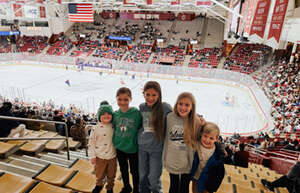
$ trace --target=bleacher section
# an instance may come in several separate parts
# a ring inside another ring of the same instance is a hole
[[[249,74],[255,71],[264,64],[266,64],[266,60],[267,60],[271,53],[271,47],[261,44],[236,44],[235,50],[232,54],[231,56],[227,57],[226,61],[224,63],[224,68],[226,69]]]

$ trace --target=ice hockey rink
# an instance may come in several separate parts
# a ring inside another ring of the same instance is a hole
[[[155,80],[159,82],[162,88],[162,97],[164,102],[168,102],[173,107],[177,97],[180,93],[185,91],[193,93],[196,99],[197,113],[203,115],[206,120],[217,123],[220,127],[222,134],[231,134],[235,132],[242,133],[251,133],[263,129],[266,124],[261,117],[259,111],[264,110],[259,107],[259,102],[255,100],[247,90],[225,84],[222,80],[193,79],[177,77],[179,79],[166,78],[163,76],[156,78],[136,75],[134,79],[129,75],[120,75],[106,73],[79,71],[62,68],[55,68],[27,65],[5,65],[0,67],[0,91],[2,96],[10,98],[17,96],[28,101],[34,101],[38,103],[45,101],[53,100],[58,105],[62,104],[66,107],[73,104],[89,112],[96,112],[100,102],[106,100],[113,106],[114,110],[118,109],[115,96],[118,88],[123,87],[127,87],[131,89],[133,96],[131,106],[137,107],[140,103],[144,102],[142,91],[143,85],[150,80]],[[70,87],[64,82],[69,79]]]

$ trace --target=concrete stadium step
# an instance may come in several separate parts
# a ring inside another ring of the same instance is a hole
[[[38,155],[40,156],[39,158],[43,160],[45,160],[53,162],[64,165],[69,166],[73,163],[73,161],[69,161],[66,159],[59,158],[54,156],[42,154]]]
[[[67,160],[67,155],[66,154],[56,153],[49,152],[45,154],[51,156],[52,156]],[[73,161],[77,159],[74,155],[73,157],[70,153],[70,160]]]
[[[70,153],[70,155],[76,155],[86,157],[86,152],[84,151],[78,150],[80,151],[69,151]],[[68,153],[66,152],[68,151],[63,151],[64,154]]]
[[[30,177],[34,176],[38,171],[39,170],[34,170],[26,168],[19,166],[14,165],[9,163],[1,162],[0,163],[0,170],[2,170],[6,172],[9,172],[25,176]]]
[[[83,155],[82,153],[70,152],[70,157],[82,159],[84,159],[88,160],[89,158],[90,157],[86,157],[85,152]],[[67,154],[67,152],[61,152],[66,156]]]
[[[12,160],[8,163],[16,166],[18,166],[29,169],[39,171],[46,165],[35,163],[34,162],[21,159],[13,157],[11,158]]]
[[[68,167],[70,165],[62,164],[58,163],[47,160],[44,160],[39,158],[26,155],[19,156],[13,155],[15,156],[10,156],[11,159],[16,158],[24,160],[35,163],[46,166],[46,165],[50,163],[50,164],[54,164],[59,165],[64,167]]]

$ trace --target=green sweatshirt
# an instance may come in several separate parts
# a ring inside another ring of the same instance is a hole
[[[142,117],[138,109],[133,107],[131,107],[128,111],[124,112],[120,110],[116,111],[113,118],[113,124],[114,130],[113,143],[116,149],[120,150],[126,153],[136,153],[138,149],[137,139],[138,131],[138,130],[141,126],[142,121]]]

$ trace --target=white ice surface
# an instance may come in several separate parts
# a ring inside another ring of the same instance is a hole
[[[101,77],[98,72],[80,72],[63,69],[22,65],[23,66],[4,66],[0,67],[0,94],[7,97],[11,97],[16,95],[25,96],[25,100],[40,102],[47,101],[51,99],[58,105],[63,104],[66,106],[73,104],[91,112],[96,112],[100,102],[106,100],[110,102],[115,110],[118,108],[116,102],[116,92],[118,88],[125,86],[131,89],[133,95],[133,99],[130,106],[137,106],[144,101],[142,90],[143,86],[147,81],[153,79],[141,78],[138,74],[133,81],[130,76],[109,74],[104,73]],[[181,92],[186,91],[193,93],[196,99],[197,105],[197,112],[203,115],[206,120],[217,123],[223,133],[234,133],[232,132],[246,133],[260,130],[265,124],[259,117],[258,113],[259,109],[256,103],[250,96],[249,91],[226,85],[223,81],[217,80],[208,80],[198,79],[194,81],[189,81],[186,77],[185,80],[179,80],[177,85],[176,80],[166,79],[156,79],[160,84],[162,88],[162,96],[163,100],[173,106],[177,97]],[[224,105],[226,95],[231,99],[234,98],[234,102],[233,106]],[[71,86],[66,85],[65,80],[70,80]],[[126,84],[121,84],[122,80]]]

